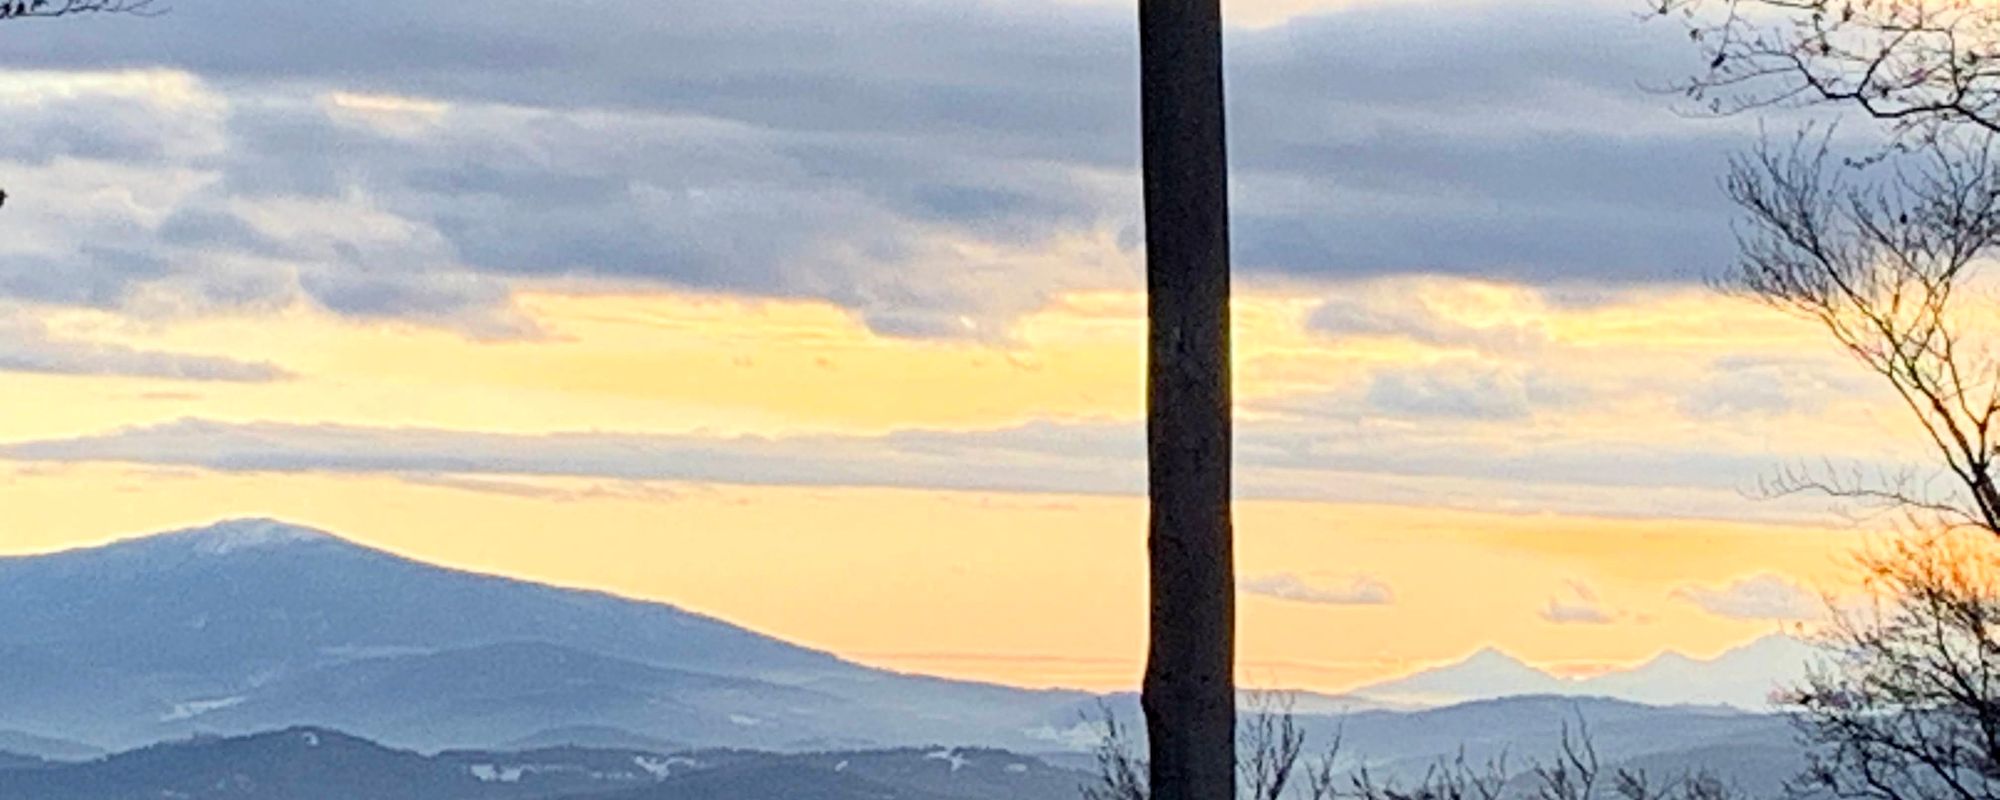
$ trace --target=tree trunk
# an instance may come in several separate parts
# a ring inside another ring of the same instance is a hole
[[[1149,438],[1151,601],[1150,649],[1142,699],[1147,721],[1153,800],[1233,800],[1235,787],[1234,594],[1231,510],[1232,411],[1229,363],[1229,247],[1220,0],[1140,0],[1143,154],[1149,305]]]

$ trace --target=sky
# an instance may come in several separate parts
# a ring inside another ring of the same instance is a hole
[[[1131,688],[1144,652],[1143,282],[1132,8],[1110,0],[595,0],[575,5],[175,1],[164,16],[9,23],[0,33],[0,420],[0,553],[38,553],[243,516],[279,517],[424,560],[674,603],[874,665],[1022,685]],[[1892,398],[1808,324],[1706,288],[1733,256],[1732,215],[1717,184],[1730,155],[1756,143],[1758,120],[1692,117],[1653,87],[1700,67],[1682,35],[1621,1],[1240,0],[1227,4],[1234,221],[1241,669],[1246,682],[1336,691],[1496,646],[1554,671],[1583,675],[1675,650],[1706,657],[1816,615],[1821,595],[1850,589],[1849,553],[1881,524],[1756,491],[1787,467],[1894,468],[1924,459]]]

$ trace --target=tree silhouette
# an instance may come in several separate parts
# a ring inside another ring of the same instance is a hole
[[[1246,724],[1238,734],[1240,791],[1247,800],[1583,800],[1739,800],[1744,795],[1712,773],[1702,769],[1687,770],[1663,779],[1638,767],[1618,767],[1608,771],[1601,765],[1590,730],[1582,716],[1563,726],[1555,748],[1547,758],[1530,760],[1523,771],[1513,770],[1505,753],[1474,763],[1462,748],[1454,755],[1436,757],[1413,783],[1377,777],[1364,758],[1350,763],[1342,758],[1344,741],[1338,733],[1311,756],[1289,696],[1259,694],[1253,697]],[[1145,782],[1146,764],[1134,754],[1128,731],[1109,706],[1099,705],[1100,738],[1095,747],[1096,773],[1079,791],[1083,800],[1149,800],[1153,796]]]
[[[1988,0],[1649,0],[1654,13],[1681,19],[1707,61],[1706,70],[1673,87],[1717,114],[1774,106],[1825,104],[1847,105],[1892,124],[1899,133],[1926,134],[1961,123],[2000,133],[2000,8]]]
[[[1825,138],[1802,135],[1788,148],[1765,147],[1736,160],[1725,185],[1748,222],[1739,233],[1741,258],[1723,288],[1818,322],[1853,357],[1884,380],[1919,425],[1946,479],[1940,482],[1921,472],[1887,476],[1786,474],[1772,486],[1777,493],[1815,493],[1922,517],[1920,527],[1974,527],[2000,535],[2000,475],[2000,359],[1979,333],[1991,311],[1963,306],[1979,298],[1967,284],[2000,241],[2000,158],[1993,133],[1964,128],[1938,131],[1864,167],[1830,157]]]
[[[1901,540],[1863,557],[1875,603],[1865,611],[1837,614],[1835,624],[1817,638],[1830,657],[1784,699],[1809,749],[1808,767],[1793,785],[1798,796],[1855,798],[1859,800],[1994,800],[2000,791],[2000,657],[2000,543],[1984,531],[1937,534]]]
[[[0,21],[5,21],[34,18],[50,18],[85,14],[108,13],[146,14],[155,13],[154,0],[0,0]]]
[[[1815,321],[1846,351],[1890,387],[1914,420],[1936,469],[1885,475],[1788,473],[1771,486],[1778,493],[1815,492],[1898,515],[1913,534],[1860,554],[1874,603],[1864,610],[1833,608],[1834,624],[1815,638],[1827,658],[1782,699],[1810,750],[1808,768],[1794,786],[1797,796],[1893,800],[2000,798],[2000,475],[2000,354],[1976,274],[2000,243],[2000,7],[1978,0],[1670,0],[1657,10],[1682,13],[1711,63],[1682,89],[1720,114],[1785,104],[1846,104],[1887,123],[1891,146],[1851,159],[1831,155],[1828,135],[1806,131],[1784,148],[1767,144],[1733,162],[1726,190],[1744,213],[1738,266],[1721,282],[1725,289]]]
[[[1155,800],[1231,800],[1235,791],[1234,591],[1231,502],[1232,413],[1229,356],[1229,243],[1221,14],[1218,0],[1140,0],[1142,133],[1149,311],[1148,418],[1150,509],[1150,647],[1142,695],[1148,736],[1151,792]]]
[[[0,23],[37,18],[50,18],[89,14],[131,14],[148,15],[159,12],[154,6],[154,0],[0,0]],[[0,188],[0,209],[4,208],[9,198],[8,192]]]

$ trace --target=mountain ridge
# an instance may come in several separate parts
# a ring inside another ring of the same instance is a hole
[[[656,738],[697,743],[790,748],[847,746],[964,735],[973,743],[1030,746],[1029,723],[1051,707],[1076,702],[1082,693],[1027,690],[877,670],[666,604],[428,564],[317,530],[267,519],[243,519],[49,554],[0,559],[0,606],[19,612],[0,616],[0,650],[12,668],[0,677],[0,717],[14,727],[116,749],[203,731],[236,733],[290,723],[339,722],[354,725],[361,734],[423,749],[490,745],[560,725],[610,724]],[[488,674],[502,662],[517,667],[492,695],[480,696],[452,679]],[[345,689],[346,707],[309,703],[311,682]],[[467,740],[490,722],[494,738]]]
[[[714,800],[720,798],[785,798],[789,800],[878,800],[889,797],[923,800],[1065,800],[1088,776],[1010,751],[967,748],[923,748],[795,754],[731,750],[653,751],[565,747],[516,752],[457,750],[429,755],[390,747],[325,726],[295,726],[237,736],[202,736],[155,744],[78,764],[25,764],[0,770],[0,800],[107,800],[111,798],[170,797],[191,800],[606,800]]]
[[[1749,710],[1766,710],[1773,690],[1800,679],[1815,656],[1810,645],[1783,632],[1766,635],[1703,660],[1670,648],[1634,666],[1582,678],[1568,678],[1548,672],[1493,646],[1483,647],[1463,658],[1350,690],[1347,694],[1375,702],[1433,707],[1482,699],[1540,695],[1605,697],[1659,705],[1724,705]]]
[[[1032,750],[1081,747],[1079,721],[1116,696],[1069,690],[1034,690],[871,668],[666,604],[429,564],[326,532],[266,518],[248,518],[42,555],[0,558],[0,633],[0,718],[19,729],[114,750],[199,733],[234,735],[293,724],[330,724],[394,746],[425,750],[497,746],[561,728],[701,746],[747,746],[798,751],[945,741]],[[1601,694],[1650,702],[1707,702],[1687,688],[1707,681],[1714,694],[1739,700],[1763,689],[1754,674],[1733,684],[1711,681],[1716,664],[1665,656],[1635,670],[1576,682],[1553,677],[1496,648],[1482,648],[1462,660],[1340,695],[1300,694],[1300,714],[1437,706],[1483,696]],[[1791,652],[1754,643],[1715,662],[1748,669]]]

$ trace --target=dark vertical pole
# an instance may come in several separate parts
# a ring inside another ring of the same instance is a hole
[[[1149,742],[1153,800],[1233,800],[1235,788],[1234,591],[1231,502],[1232,405],[1229,360],[1229,247],[1220,0],[1140,0],[1143,150],[1150,332],[1148,415],[1150,500],[1151,630],[1143,697]]]

